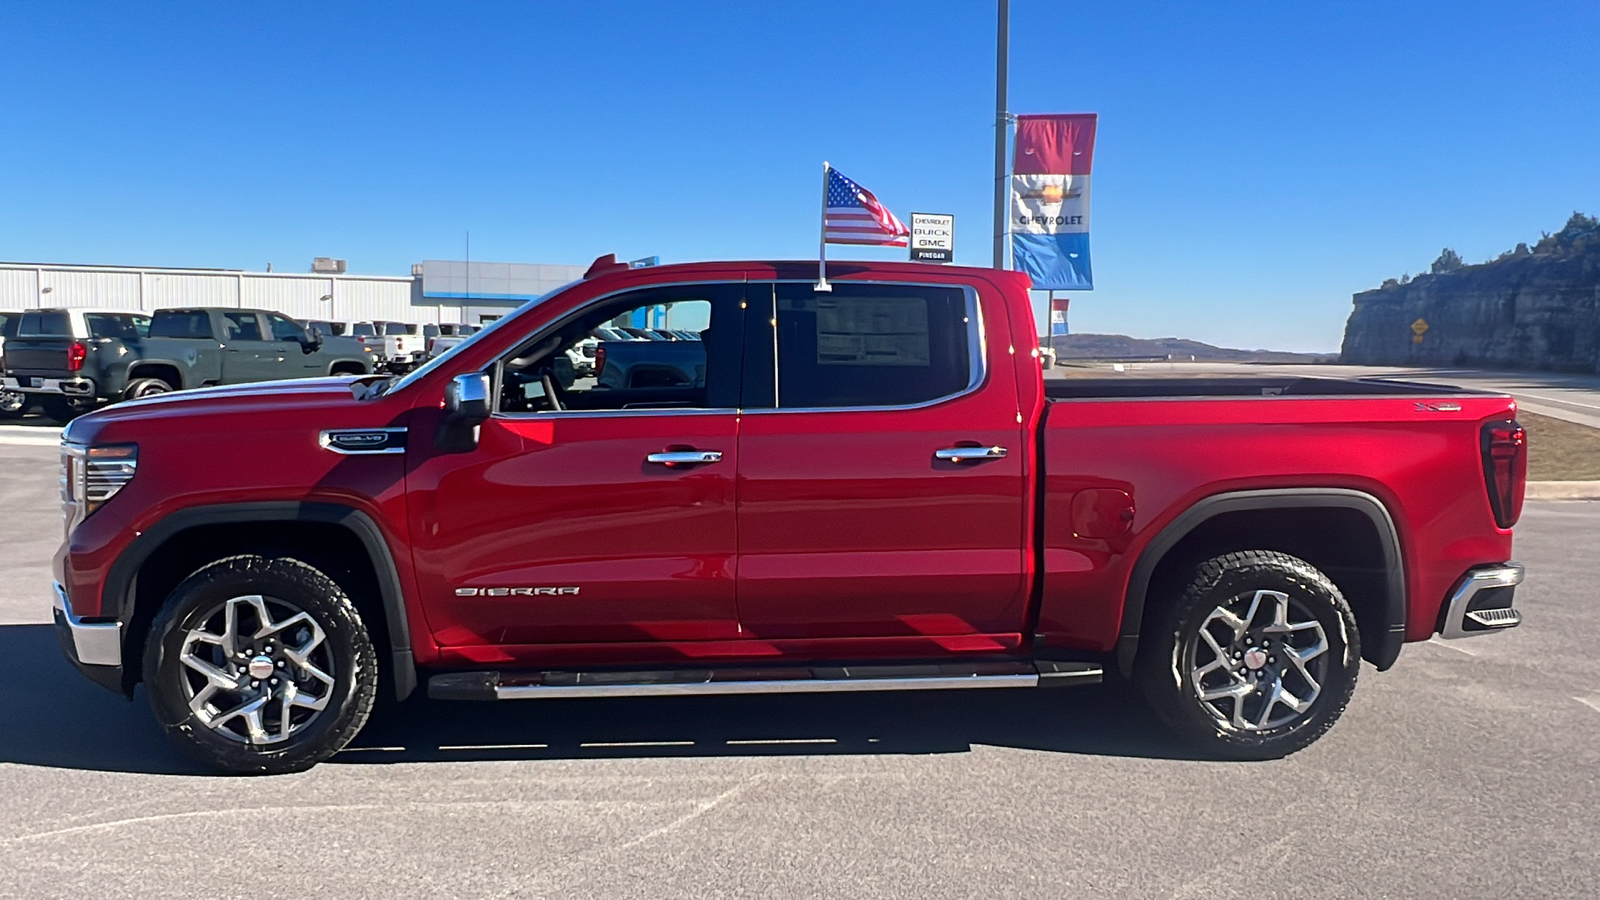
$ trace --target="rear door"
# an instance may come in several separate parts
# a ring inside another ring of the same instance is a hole
[[[929,654],[1014,647],[1025,610],[1024,520],[1027,448],[1019,418],[1015,378],[1004,343],[1009,326],[999,295],[980,300],[976,290],[965,287],[836,282],[832,293],[817,293],[809,282],[750,285],[751,330],[747,335],[745,408],[740,430],[739,597],[741,625],[752,638],[895,638],[904,652]],[[986,316],[1001,348],[986,349],[983,326]]]
[[[743,284],[732,283],[646,289],[618,295],[532,333],[492,367],[498,387],[496,412],[479,427],[479,445],[469,453],[434,454],[429,433],[412,435],[407,493],[415,568],[434,634],[452,661],[559,662],[568,648],[581,646],[586,662],[612,651],[620,658],[700,658],[692,646],[739,637],[734,576],[736,544],[735,489]],[[575,375],[564,351],[601,321],[670,302],[676,316],[697,315],[717,336],[695,381],[615,389]],[[437,415],[438,397],[429,397],[418,408],[420,422]]]

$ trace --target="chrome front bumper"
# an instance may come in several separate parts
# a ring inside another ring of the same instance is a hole
[[[64,643],[69,644],[76,663],[85,666],[103,666],[120,667],[122,663],[121,652],[121,624],[116,622],[102,623],[86,623],[71,612],[70,603],[63,587],[58,581],[54,586],[54,621],[64,638]]]
[[[1515,587],[1524,580],[1524,568],[1520,563],[1508,562],[1501,565],[1478,568],[1470,571],[1449,598],[1440,635],[1448,640],[1482,635],[1515,627],[1521,623],[1521,615],[1512,605]]]

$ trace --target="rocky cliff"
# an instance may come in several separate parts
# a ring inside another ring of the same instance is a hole
[[[1575,213],[1560,233],[1546,236],[1531,249],[1525,243],[1490,262],[1465,266],[1454,252],[1446,249],[1429,274],[1403,280],[1390,279],[1379,288],[1354,295],[1354,309],[1347,323],[1340,359],[1349,364],[1472,366],[1600,372],[1600,221]],[[1428,327],[1416,341],[1413,324],[1421,320]]]

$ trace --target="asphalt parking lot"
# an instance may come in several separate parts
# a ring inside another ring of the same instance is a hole
[[[1476,641],[1412,645],[1388,674],[1365,670],[1350,712],[1324,740],[1288,760],[1251,764],[1199,761],[1172,744],[1130,693],[1114,685],[1046,691],[588,701],[484,705],[418,704],[376,720],[353,748],[307,774],[249,779],[202,776],[163,741],[141,696],[130,704],[81,679],[62,659],[49,621],[48,564],[59,536],[55,452],[49,445],[0,445],[0,797],[0,897],[846,897],[1593,897],[1600,875],[1600,626],[1590,566],[1600,546],[1600,502],[1531,503],[1520,526],[1518,555],[1531,569],[1519,602],[1529,620],[1520,630]]]

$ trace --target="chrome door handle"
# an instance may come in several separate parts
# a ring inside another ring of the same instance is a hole
[[[999,446],[989,446],[987,447],[955,447],[940,449],[935,452],[935,458],[955,462],[995,459],[1007,457],[1007,448]]]
[[[723,455],[721,451],[711,451],[692,450],[688,451],[671,451],[648,454],[645,462],[670,466],[677,465],[703,464],[719,462]]]

